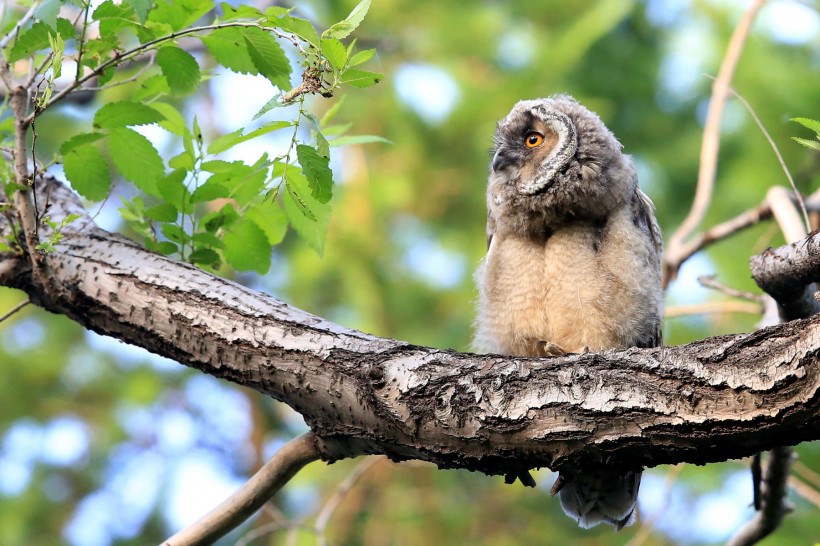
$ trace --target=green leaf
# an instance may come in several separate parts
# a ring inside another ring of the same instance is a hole
[[[340,39],[347,37],[357,28],[364,18],[370,6],[370,0],[362,0],[351,12],[344,20],[333,25],[322,34],[322,37],[328,37]]]
[[[190,241],[190,237],[180,225],[173,223],[165,223],[160,228],[161,232],[170,240],[179,244],[185,244]]]
[[[235,7],[225,2],[220,3],[220,7],[223,13],[221,19],[226,22],[238,19],[262,19],[263,15],[259,10],[251,6],[240,4]]]
[[[216,233],[219,229],[226,228],[230,226],[239,219],[239,216],[232,204],[226,204],[218,211],[207,214],[201,218],[200,225],[205,227],[206,230],[211,233]]]
[[[267,273],[271,264],[271,246],[265,233],[255,222],[246,218],[241,218],[230,227],[223,237],[223,241],[225,245],[223,252],[226,262],[236,269],[242,271],[253,270],[261,274]]]
[[[215,199],[228,198],[230,194],[230,189],[219,180],[211,178],[195,190],[194,191],[191,198],[191,203],[197,203],[210,201]]]
[[[204,248],[196,248],[188,257],[191,263],[218,267],[221,262],[219,255],[217,252],[209,248]]]
[[[343,69],[347,60],[347,52],[345,47],[338,39],[332,38],[323,38],[321,41],[321,49],[323,57],[330,63],[332,67],[338,70]]]
[[[383,74],[353,69],[349,69],[344,72],[341,79],[341,83],[350,85],[359,88],[363,88],[368,87],[380,82],[383,77]]]
[[[237,73],[257,75],[259,71],[250,56],[244,36],[244,29],[231,27],[216,30],[201,38],[202,41],[218,63]]]
[[[140,24],[144,24],[147,18],[153,4],[152,0],[126,0],[127,2],[132,8],[137,15],[139,19]]]
[[[170,255],[175,254],[178,250],[178,245],[170,241],[158,241],[146,240],[146,247],[150,250],[157,253],[164,255]]]
[[[184,214],[191,214],[193,211],[193,204],[191,201],[191,195],[184,183],[187,174],[186,170],[176,169],[158,182],[158,191],[161,197],[167,202],[171,204],[178,210]]]
[[[156,123],[165,119],[163,115],[155,109],[140,103],[127,101],[120,101],[106,104],[99,109],[95,115],[94,120],[94,126],[101,128],[113,128],[151,124]]]
[[[49,26],[42,22],[36,22],[30,28],[19,35],[8,55],[7,60],[10,64],[35,53],[37,51],[45,49],[49,47]]]
[[[266,9],[265,13],[270,24],[277,27],[286,32],[292,33],[317,48],[320,46],[320,38],[315,28],[311,22],[307,20],[291,16],[287,13],[282,14],[279,7],[274,7]]]
[[[171,203],[162,203],[148,207],[145,211],[145,216],[158,222],[176,222],[178,217],[178,210]]]
[[[269,244],[272,246],[279,244],[284,238],[286,234],[288,225],[287,217],[282,209],[277,203],[270,200],[266,200],[256,204],[247,210],[244,217],[256,223],[265,233]]]
[[[77,192],[84,197],[93,201],[98,201],[106,197],[109,191],[111,182],[108,164],[100,151],[87,139],[84,144],[72,143],[67,152],[63,152],[63,164],[66,177]],[[68,145],[71,141],[63,145]]]
[[[290,165],[287,166],[286,189],[282,196],[282,203],[286,214],[291,224],[302,239],[321,256],[323,252],[330,212],[330,206],[317,201],[311,196],[307,181],[302,173],[296,168]]]
[[[170,87],[165,77],[160,74],[156,74],[141,82],[135,91],[133,99],[142,101],[155,98],[159,96],[170,94]]]
[[[804,146],[813,149],[820,151],[820,142],[801,138],[797,137],[792,137],[792,139]]]
[[[172,92],[178,95],[187,95],[192,93],[197,90],[201,77],[199,66],[195,58],[187,52],[175,46],[167,46],[160,49],[157,53],[157,61],[165,77]]]
[[[340,110],[343,103],[345,99],[346,95],[342,95],[339,99],[335,101],[333,105],[325,112],[319,122],[319,125],[324,128],[337,114]]]
[[[290,88],[291,66],[283,51],[272,35],[256,28],[248,28],[244,34],[244,37],[250,57],[260,73],[264,76],[281,90]]]
[[[815,120],[808,118],[797,117],[799,118],[792,118],[790,120],[798,123],[820,135],[820,121]]]
[[[159,102],[153,102],[151,107],[160,113],[165,118],[159,122],[159,125],[171,133],[181,136],[185,134],[188,130],[184,118],[177,108],[170,104]]]
[[[276,121],[264,125],[257,129],[246,134],[242,134],[242,129],[233,132],[222,136],[213,141],[208,147],[208,153],[214,155],[218,154],[231,148],[236,145],[273,131],[292,126],[291,121]]]
[[[56,31],[57,29],[57,17],[61,6],[63,2],[60,0],[46,0],[35,9],[34,14],[35,19],[43,22]]]
[[[274,95],[269,101],[267,101],[253,117],[252,120],[258,119],[271,110],[280,107],[285,106],[281,101],[282,93],[280,92]]]
[[[65,155],[77,146],[97,141],[105,136],[103,133],[79,133],[70,138],[61,145],[60,154]]]
[[[374,55],[376,51],[375,49],[367,49],[358,52],[351,57],[349,61],[348,66],[353,67],[364,63],[371,59]]]
[[[316,150],[308,145],[298,144],[296,148],[297,153],[297,157],[314,198],[321,203],[327,203],[332,196],[332,173],[329,167],[329,158],[320,156]]]
[[[166,25],[173,31],[177,31],[190,26],[213,9],[214,5],[212,0],[155,0],[156,7],[149,14],[148,20],[154,23]]]
[[[194,171],[195,159],[188,151],[184,150],[169,160],[168,165],[173,169],[177,169],[187,171]]]
[[[158,190],[157,185],[159,180],[164,177],[164,167],[160,155],[147,138],[131,129],[125,128],[115,128],[110,131],[108,140],[111,157],[114,163],[125,178],[131,181],[144,192],[151,195],[158,196]]]
[[[393,142],[380,136],[372,135],[350,135],[336,138],[329,141],[329,145],[332,147],[337,147],[349,145],[356,145],[372,143],[380,143],[393,144]]]

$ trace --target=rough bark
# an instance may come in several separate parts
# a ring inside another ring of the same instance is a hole
[[[535,467],[572,468],[603,461],[612,466],[632,469],[682,462],[701,464],[746,456],[775,447],[820,438],[820,316],[744,334],[714,337],[682,346],[602,352],[543,359],[476,355],[416,346],[343,328],[235,283],[147,251],[131,241],[96,227],[87,215],[65,229],[63,242],[43,260],[52,288],[39,286],[25,257],[0,253],[0,284],[23,289],[35,303],[51,311],[67,315],[91,330],[126,341],[207,373],[240,383],[290,405],[303,416],[319,439],[319,447],[326,461],[368,453],[384,453],[396,460],[423,459],[448,468],[461,467],[493,474],[513,473]],[[49,192],[53,219],[83,210],[74,195],[62,185],[50,179],[39,190]],[[10,227],[0,218],[0,232]]]

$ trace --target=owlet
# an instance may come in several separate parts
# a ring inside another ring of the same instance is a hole
[[[661,342],[662,293],[660,267],[662,240],[650,199],[639,189],[634,164],[599,117],[566,95],[518,102],[497,128],[487,191],[487,253],[474,277],[480,290],[474,344],[478,351],[507,355],[542,356],[617,348],[658,346]],[[618,472],[604,467],[567,476],[559,493],[563,510],[585,528],[604,522],[620,528],[633,520],[641,472]]]

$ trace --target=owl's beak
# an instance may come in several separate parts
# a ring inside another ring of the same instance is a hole
[[[502,148],[499,148],[495,153],[491,164],[493,172],[497,172],[507,167],[511,164],[510,158],[504,153],[506,151]]]

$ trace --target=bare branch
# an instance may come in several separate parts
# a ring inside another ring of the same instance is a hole
[[[733,33],[713,86],[712,94],[707,114],[701,150],[696,192],[690,212],[670,238],[668,246],[668,255],[678,255],[680,248],[701,223],[709,207],[713,192],[719,146],[720,124],[729,86],[753,21],[757,12],[763,4],[765,0],[754,0],[744,13]],[[664,286],[677,275],[677,269],[671,262],[665,261]]]
[[[698,283],[705,287],[714,289],[727,295],[760,303],[764,302],[765,297],[759,294],[748,292],[738,290],[723,284],[716,280],[715,275],[702,275],[697,278]]]
[[[12,309],[0,316],[0,323],[6,320],[18,312],[31,303],[32,303],[30,299],[26,299],[13,307]]]
[[[8,44],[12,40],[17,36],[20,30],[34,15],[34,13],[39,6],[40,2],[39,0],[34,0],[32,4],[27,12],[21,18],[7,35],[0,40],[0,50],[4,49]],[[5,63],[5,60],[1,61]]]
[[[705,314],[715,314],[738,313],[760,315],[763,310],[763,306],[759,303],[732,301],[715,301],[692,304],[668,306],[664,311],[664,318],[676,318],[685,316]]]
[[[789,471],[793,457],[793,449],[789,447],[781,447],[771,451],[765,473],[761,498],[761,510],[728,541],[727,546],[749,546],[758,542],[768,535],[779,526],[784,515],[789,509],[785,501]]]
[[[307,433],[288,442],[257,472],[236,492],[208,514],[190,526],[182,530],[163,542],[163,546],[187,546],[210,544],[225,535],[245,521],[273,496],[278,491],[300,470],[306,465],[319,459],[320,455],[316,447],[316,440],[312,433]]]

